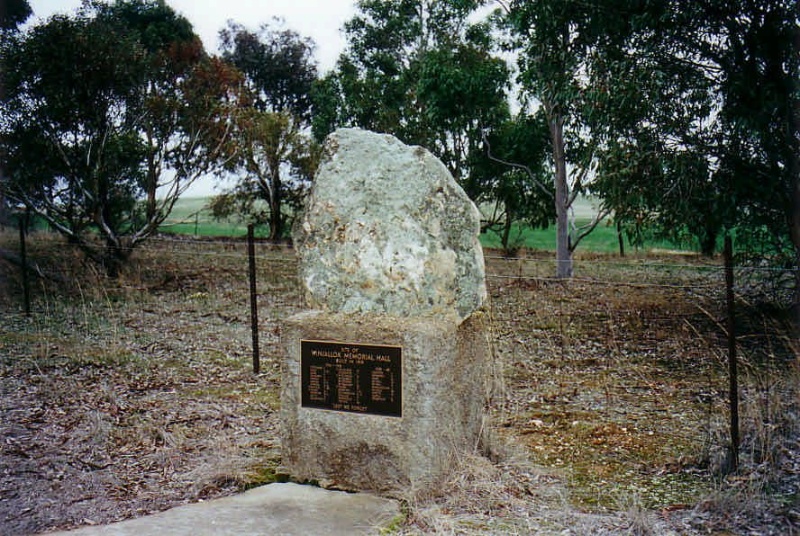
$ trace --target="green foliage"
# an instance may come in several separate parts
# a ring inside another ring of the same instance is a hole
[[[704,253],[713,254],[718,235],[729,225],[730,210],[721,203],[719,184],[712,179],[714,170],[707,146],[714,135],[710,118],[715,108],[712,86],[696,53],[682,41],[681,36],[687,27],[692,27],[697,14],[689,10],[675,10],[668,6],[658,6],[640,12],[635,21],[633,45],[615,46],[609,62],[599,64],[608,71],[595,77],[595,87],[607,88],[609,78],[624,80],[622,93],[629,99],[605,97],[598,101],[594,90],[595,103],[609,112],[610,118],[597,125],[606,142],[598,153],[597,179],[592,186],[593,191],[604,198],[606,206],[614,211],[616,219],[635,243],[652,226],[676,241],[687,232],[695,237]]]
[[[550,127],[554,158],[558,227],[563,225],[559,211],[577,193],[587,190],[603,198],[603,208],[611,212],[634,243],[652,234],[695,243],[703,253],[713,254],[721,236],[736,229],[739,236],[763,236],[766,228],[773,234],[768,251],[782,250],[800,260],[800,163],[799,107],[800,13],[797,1],[713,2],[529,2],[520,0],[506,3],[501,23],[506,32],[506,47],[519,53],[519,81],[529,110],[543,109]],[[572,232],[570,244],[574,249],[576,235]]]
[[[547,130],[543,115],[533,116],[523,115],[503,123],[496,128],[484,132],[484,143],[487,159],[482,155],[473,162],[470,175],[464,186],[468,194],[482,206],[492,208],[484,211],[486,216],[482,228],[497,234],[502,248],[509,252],[523,244],[520,240],[522,235],[512,231],[521,224],[535,228],[547,228],[554,218],[553,189],[552,181],[548,181],[545,163],[542,157],[547,148]]]
[[[163,68],[174,68],[186,67],[178,62],[165,63],[166,55],[171,47],[181,43],[191,43],[197,39],[190,22],[182,16],[178,14],[162,0],[117,0],[111,4],[95,1],[90,3],[97,12],[97,19],[106,21],[110,24],[117,25],[126,32],[134,33],[137,37],[137,42],[151,58]]]
[[[2,52],[3,71],[8,73],[2,107],[2,150],[5,155],[7,179],[2,185],[3,195],[27,206],[115,276],[135,246],[146,239],[168,215],[178,196],[200,175],[214,168],[229,126],[226,118],[237,101],[238,75],[216,59],[207,57],[189,22],[159,0],[119,0],[112,4],[88,3],[73,17],[57,15],[23,34],[9,38]]]
[[[140,141],[112,123],[124,124],[124,101],[129,85],[143,75],[144,67],[138,59],[134,40],[124,40],[122,57],[114,56],[115,45],[119,42],[112,27],[104,24],[93,26],[90,21],[56,16],[45,25],[34,28],[25,39],[16,39],[4,60],[18,66],[7,78],[9,93],[9,121],[4,143],[9,180],[7,185],[9,196],[57,217],[57,223],[77,236],[87,231],[104,211],[110,232],[119,232],[124,217],[120,214],[131,205],[125,198],[139,187],[142,174],[137,157],[145,150]],[[84,60],[99,53],[99,60],[95,65]]]
[[[231,190],[215,198],[209,206],[216,218],[224,219],[238,213],[252,223],[269,226],[269,239],[276,240],[284,238],[287,225],[284,205],[289,205],[291,215],[297,212],[318,163],[319,149],[305,133],[311,113],[311,93],[317,78],[317,70],[312,57],[313,43],[290,30],[283,30],[264,25],[257,34],[231,22],[221,33],[224,58],[243,72],[250,91],[250,105],[236,115],[234,135],[228,147],[232,157],[227,161],[226,172],[238,172],[238,182]]]
[[[572,204],[578,195],[586,191],[597,163],[598,150],[603,144],[608,131],[606,126],[614,115],[608,108],[613,101],[627,105],[637,101],[630,93],[623,76],[608,76],[599,81],[598,73],[605,73],[615,62],[617,51],[635,42],[635,20],[648,7],[637,2],[587,2],[555,0],[528,1],[516,0],[504,4],[505,12],[497,19],[501,29],[505,31],[507,48],[516,52],[522,96],[526,112],[533,114],[539,110],[543,113],[549,132],[552,163],[556,235],[557,277],[569,277],[572,273],[572,252],[595,227],[602,214],[585,228],[579,228],[570,218]]]
[[[800,198],[797,193],[800,179],[800,3],[795,0],[744,3],[737,9],[711,10],[713,6],[704,4],[704,9],[716,16],[721,33],[729,42],[725,48],[712,41],[706,44],[701,52],[718,66],[719,91],[723,104],[720,114],[723,133],[716,148],[720,159],[720,175],[728,184],[730,201],[736,204],[736,219],[739,226],[743,224],[752,229],[766,226],[776,237],[775,244],[792,242],[792,248],[783,249],[784,254],[794,258],[795,267],[800,261]]]
[[[21,25],[33,14],[28,0],[5,0],[0,6],[0,32],[7,31],[15,31]]]
[[[465,181],[470,172],[471,163],[481,152],[481,129],[500,123],[509,116],[506,93],[509,83],[509,69],[503,60],[493,55],[490,34],[485,24],[471,25],[467,18],[481,2],[469,1],[365,0],[358,3],[358,14],[344,26],[349,47],[339,60],[336,71],[319,83],[314,93],[317,112],[314,122],[314,135],[320,140],[337,126],[356,126],[380,132],[390,133],[407,143],[425,146],[443,161],[457,180]]]
[[[695,238],[704,254],[713,254],[719,237],[737,228],[739,236],[762,236],[761,229],[770,229],[774,246],[793,256],[790,238],[800,203],[792,201],[798,177],[798,74],[800,25],[797,2],[731,2],[723,5],[710,1],[678,6],[668,4],[638,20],[637,39],[616,52],[614,65],[631,66],[615,76],[638,88],[637,106],[613,106],[615,120],[609,124],[594,189],[632,232],[650,224],[665,231],[672,239],[687,232]]]
[[[423,145],[439,157],[472,198],[482,206],[492,206],[483,227],[499,233],[503,247],[513,247],[510,231],[516,222],[545,226],[552,218],[552,204],[542,203],[549,193],[538,184],[547,147],[543,137],[546,127],[539,119],[511,120],[507,92],[510,85],[510,68],[504,60],[496,55],[492,25],[487,21],[471,22],[471,16],[484,2],[459,0],[437,1],[404,1],[366,0],[358,3],[358,14],[345,25],[349,48],[339,59],[337,70],[324,78],[314,88],[315,113],[312,125],[315,137],[319,140],[339,126],[354,126],[393,134],[406,143]],[[497,159],[513,159],[525,165],[513,168],[500,164]],[[498,157],[491,158],[487,150],[493,146]]]
[[[304,38],[291,29],[281,29],[282,21],[276,18],[271,26],[267,24],[261,26],[256,33],[237,23],[229,22],[227,27],[220,32],[221,46],[224,59],[235,66],[245,74],[247,83],[254,96],[253,106],[262,111],[289,112],[304,122],[309,120],[311,109],[311,89],[318,77],[316,65],[313,58],[314,44],[310,38]]]
[[[493,114],[503,118],[505,109],[501,104],[505,98],[505,89],[509,75],[508,68],[502,59],[491,57],[488,52],[466,44],[460,44],[451,49],[439,49],[428,51],[420,61],[417,87],[419,100],[425,103],[425,120],[429,124],[450,130],[469,128],[475,111],[483,111],[487,114]],[[487,120],[496,119],[488,115]]]

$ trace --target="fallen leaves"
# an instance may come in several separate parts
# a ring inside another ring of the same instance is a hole
[[[73,257],[58,258],[60,249],[32,246],[42,265],[55,270],[61,261],[81,288],[42,288],[35,298],[36,314],[31,320],[14,313],[3,287],[0,292],[7,311],[0,318],[0,522],[8,534],[25,534],[89,523],[104,523],[238,490],[274,478],[279,454],[280,321],[303,307],[290,252],[270,252],[259,264],[263,373],[251,374],[246,257],[189,242],[150,248],[138,253],[127,279],[116,285],[80,272]],[[529,532],[546,525],[582,533],[625,531],[625,521],[607,513],[624,511],[631,497],[671,519],[683,515],[713,483],[704,462],[709,446],[720,444],[719,425],[724,423],[725,371],[715,325],[695,304],[716,315],[713,271],[682,269],[679,274],[652,270],[634,260],[618,266],[598,265],[604,272],[570,282],[549,282],[533,266],[487,257],[495,368],[502,373],[491,407],[500,451],[506,443],[515,445],[514,453],[465,460],[446,497],[433,497],[411,505],[410,529],[432,527],[455,533]],[[787,475],[800,475],[796,443],[772,454]],[[766,476],[755,481],[730,481],[730,487],[748,489]],[[761,431],[778,435],[769,418]],[[604,512],[603,518],[580,510]]]

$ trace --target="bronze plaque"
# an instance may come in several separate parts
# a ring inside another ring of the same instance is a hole
[[[372,345],[326,341],[301,340],[301,407],[398,417],[402,417],[402,373],[401,360],[402,348],[397,346]]]

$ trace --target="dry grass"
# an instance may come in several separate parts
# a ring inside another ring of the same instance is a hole
[[[486,446],[490,456],[465,455],[438,495],[405,497],[406,520],[394,527],[396,534],[704,534],[709,532],[790,534],[797,531],[800,464],[797,355],[784,329],[760,309],[742,302],[742,472],[724,475],[727,418],[721,272],[719,266],[688,257],[641,257],[621,260],[591,255],[578,260],[576,280],[566,283],[551,281],[552,262],[535,254],[510,260],[487,255],[496,379]],[[4,533],[21,534],[130,517],[201,498],[216,497],[275,479],[278,462],[279,337],[281,320],[303,308],[290,251],[259,245],[259,291],[262,374],[251,374],[247,265],[244,243],[155,240],[138,253],[119,282],[107,281],[70,249],[42,234],[30,241],[31,255],[44,270],[65,275],[73,285],[34,280],[34,315],[22,316],[18,269],[0,261],[0,438],[0,512]],[[0,235],[0,247],[14,248],[15,234]]]

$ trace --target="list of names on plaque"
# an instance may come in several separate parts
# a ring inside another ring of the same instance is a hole
[[[301,340],[301,403],[302,407],[401,417],[402,413],[401,387],[402,375],[402,348],[395,346],[371,345],[325,341]]]
[[[317,402],[323,402],[325,399],[325,390],[324,386],[326,383],[324,367],[315,366],[309,368],[309,394],[310,400]]]
[[[394,397],[392,377],[393,378],[391,369],[387,367],[377,367],[371,371],[371,400],[375,402],[379,402],[392,399]]]

